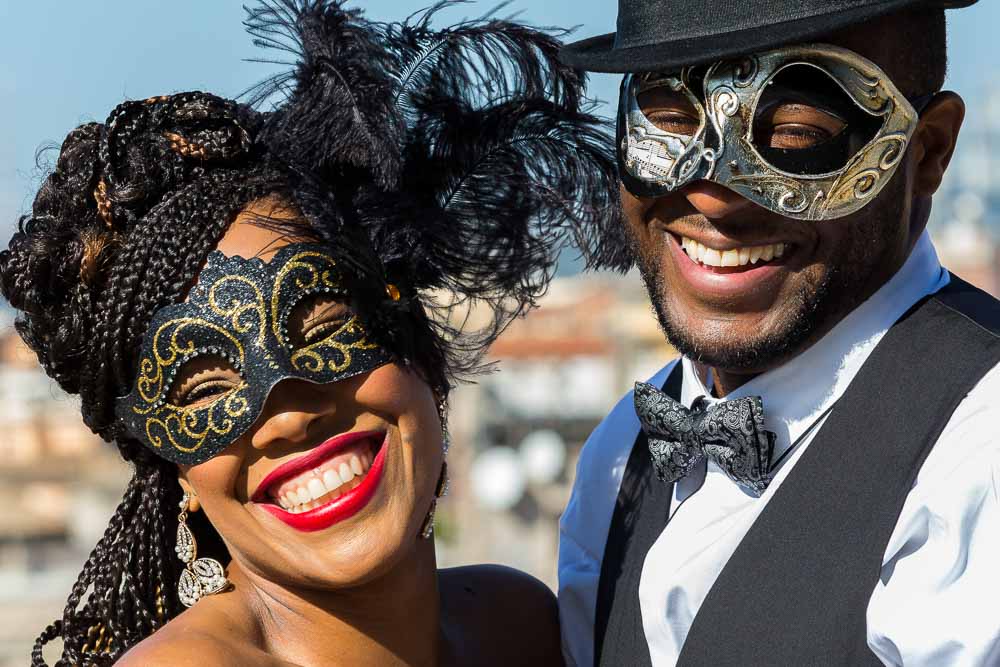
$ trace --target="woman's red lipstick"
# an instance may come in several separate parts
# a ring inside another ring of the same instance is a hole
[[[370,501],[378,487],[383,474],[388,438],[387,434],[382,432],[353,432],[331,438],[304,455],[275,469],[259,484],[251,499],[267,512],[295,529],[308,532],[322,530],[357,513]],[[296,513],[287,511],[278,505],[267,502],[267,492],[269,488],[310,469],[335,455],[338,451],[365,439],[373,440],[381,437],[382,444],[366,474],[355,488],[313,509]]]

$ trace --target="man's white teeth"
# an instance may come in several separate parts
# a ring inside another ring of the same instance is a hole
[[[370,455],[352,456],[349,461],[341,461],[338,465],[326,464],[293,480],[290,489],[282,491],[277,501],[282,508],[293,513],[298,513],[312,509],[348,491],[347,485],[357,478],[363,477],[371,465]],[[287,482],[284,486],[290,486]]]
[[[763,262],[782,257],[786,251],[788,246],[783,243],[779,243],[760,246],[746,246],[720,251],[706,246],[692,239],[682,237],[682,247],[691,259],[707,266],[720,267],[736,267]]]

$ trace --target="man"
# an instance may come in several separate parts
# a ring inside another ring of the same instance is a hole
[[[623,269],[635,258],[667,339],[684,355],[624,398],[592,435],[581,454],[573,495],[561,522],[559,595],[565,657],[574,665],[1000,665],[1000,448],[1000,336],[1000,303],[942,269],[925,230],[932,199],[949,163],[965,112],[961,98],[942,89],[945,65],[945,9],[971,5],[976,0],[619,0],[618,32],[565,46],[563,59],[584,69],[626,73],[621,88],[618,141],[625,235],[609,263]]]

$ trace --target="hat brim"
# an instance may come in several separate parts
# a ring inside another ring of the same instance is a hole
[[[614,48],[615,32],[567,44],[560,51],[560,57],[566,64],[586,71],[613,73],[641,72],[677,69],[686,66],[702,64],[738,55],[751,53],[811,39],[900,10],[921,5],[948,8],[959,8],[973,5],[979,0],[943,0],[928,3],[917,0],[889,0],[877,5],[838,11],[826,15],[711,35],[625,48]]]

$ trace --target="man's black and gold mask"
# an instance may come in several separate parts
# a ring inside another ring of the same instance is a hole
[[[295,378],[317,383],[333,383],[374,369],[391,361],[389,353],[370,340],[357,315],[346,305],[336,310],[334,316],[325,318],[317,336],[303,335],[293,315],[317,300],[349,302],[342,275],[326,247],[310,244],[292,244],[281,249],[270,262],[212,253],[186,301],[157,310],[143,340],[136,379],[131,392],[117,401],[116,412],[132,436],[169,461],[190,465],[204,462],[221,452],[256,421],[272,388],[283,379]],[[190,401],[177,397],[176,381],[187,364],[212,357],[228,365],[239,375],[240,381],[212,394],[209,400]]]

